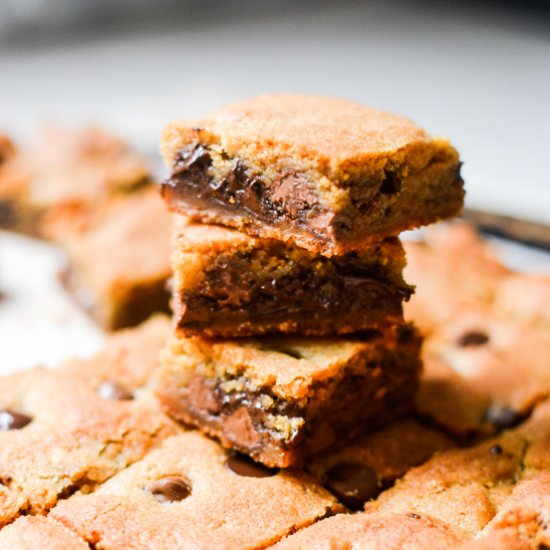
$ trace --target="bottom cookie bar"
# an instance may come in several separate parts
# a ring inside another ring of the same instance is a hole
[[[306,456],[319,451],[360,431],[378,426],[390,417],[411,407],[417,387],[420,368],[419,352],[420,339],[411,327],[402,324],[384,335],[374,332],[355,338],[310,339],[296,338],[268,338],[260,340],[221,341],[173,337],[161,354],[161,366],[157,374],[156,391],[166,412],[178,420],[197,427],[221,440],[223,445],[234,448],[269,466],[285,467],[303,463]]]
[[[248,459],[225,451],[216,443],[195,432],[189,432],[167,439],[162,447],[150,453],[142,460],[110,479],[92,495],[78,494],[60,503],[49,515],[81,536],[96,549],[214,549],[239,550],[263,548],[278,541],[284,536],[343,509],[333,496],[300,471],[276,471],[253,463]]]

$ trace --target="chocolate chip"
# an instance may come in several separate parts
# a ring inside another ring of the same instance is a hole
[[[413,519],[421,519],[421,516],[418,514],[414,513],[410,513],[410,517]]]
[[[98,387],[97,392],[102,399],[109,400],[132,400],[134,397],[133,393],[128,389],[119,383],[115,381],[105,381]]]
[[[491,424],[499,431],[515,426],[523,420],[523,416],[517,411],[508,407],[496,404],[491,404],[487,410],[484,417],[484,421]]]
[[[402,184],[400,179],[395,172],[387,171],[385,177],[381,185],[379,192],[385,195],[390,195],[398,193],[402,189]]]
[[[503,453],[503,449],[501,445],[497,444],[490,447],[489,452],[493,455],[499,455]]]
[[[249,457],[241,454],[231,454],[226,461],[226,467],[236,474],[245,477],[255,477],[257,478],[270,477],[274,475],[279,471],[275,468],[269,468],[261,464],[253,462]]]
[[[489,336],[485,333],[481,331],[474,331],[465,332],[457,341],[457,345],[461,347],[471,347],[478,346],[486,344],[489,340]]]
[[[191,487],[188,481],[179,476],[168,476],[151,482],[144,488],[149,492],[161,503],[179,501],[183,500],[191,494]]]
[[[199,182],[205,183],[209,180],[206,175],[206,170],[211,166],[211,157],[207,148],[199,144],[191,144],[181,150],[176,159],[173,169],[173,176],[181,175],[197,177]],[[165,183],[170,186],[175,186],[176,182],[171,178]]]
[[[371,469],[359,463],[342,463],[334,466],[327,472],[327,476],[326,485],[348,508],[356,510],[361,508],[365,502],[377,496],[382,489],[375,472]]]
[[[11,430],[20,429],[24,427],[30,423],[33,419],[29,416],[24,414],[15,412],[8,409],[0,410],[0,430]]]

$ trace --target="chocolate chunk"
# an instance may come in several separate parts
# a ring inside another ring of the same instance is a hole
[[[523,416],[517,411],[508,407],[496,404],[491,404],[487,410],[484,417],[484,421],[490,423],[499,431],[512,427],[518,424],[523,420]]]
[[[0,411],[0,430],[11,430],[20,429],[24,427],[30,423],[34,419],[27,415],[20,413],[15,412],[8,409],[4,409]]]
[[[275,468],[268,468],[261,464],[253,462],[249,457],[241,454],[231,454],[226,461],[226,467],[239,476],[248,477],[255,477],[257,478],[270,477],[274,475],[279,471]]]
[[[485,333],[481,331],[470,331],[463,334],[457,341],[457,345],[461,347],[479,346],[486,344],[489,340],[489,336]]]
[[[105,381],[98,387],[97,392],[102,399],[109,400],[132,400],[134,397],[133,393],[128,389],[116,381],[112,380],[113,381]]]
[[[489,452],[493,455],[499,455],[503,453],[503,449],[501,445],[497,444],[496,444],[489,449]]]
[[[413,513],[411,513],[409,514],[412,519],[421,519],[421,516],[419,514]]]
[[[394,172],[389,171],[385,173],[385,177],[380,187],[379,192],[384,195],[390,195],[395,194],[401,191],[402,185],[400,177]]]
[[[366,501],[376,497],[381,490],[381,486],[375,473],[373,470],[359,463],[342,463],[334,466],[327,472],[327,478],[326,485],[343,503],[351,509],[356,510],[360,509]]]
[[[161,503],[179,501],[183,500],[191,494],[191,487],[188,481],[179,476],[168,476],[151,482],[144,488],[149,492]]]
[[[246,406],[241,406],[224,419],[224,433],[230,441],[236,442],[249,448],[253,447],[259,443],[261,438],[255,427],[249,411]]]
[[[173,171],[174,174],[179,174],[184,173],[193,168],[204,170],[208,168],[211,164],[211,158],[207,149],[203,145],[196,145],[187,147],[182,150],[174,166]]]

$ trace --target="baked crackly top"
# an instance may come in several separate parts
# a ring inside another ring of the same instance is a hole
[[[369,360],[380,361],[383,353],[395,353],[398,337],[392,334],[383,335],[373,335],[369,339],[366,335],[362,338],[282,338],[273,337],[261,339],[223,340],[218,341],[201,338],[172,337],[161,352],[162,373],[167,377],[173,372],[178,374],[195,371],[204,376],[246,378],[257,388],[269,386],[274,395],[283,398],[300,398],[307,395],[314,383],[334,380],[346,370],[361,369]],[[412,342],[402,344],[403,351],[413,357],[418,353],[418,342],[415,335],[411,335]]]
[[[192,121],[176,121],[166,126],[161,139],[161,150],[168,165],[172,165],[179,151],[184,147],[193,143],[200,143],[221,148],[226,154],[251,161],[257,168],[262,169],[277,163],[282,159],[289,159],[301,165],[302,169],[315,170],[334,180],[340,180],[361,171],[362,165],[368,165],[374,170],[382,168],[388,159],[404,149],[415,150],[409,162],[423,166],[430,155],[425,149],[453,148],[443,140],[434,140],[422,129],[406,118],[363,106],[352,101],[297,94],[279,93],[265,95],[231,104],[214,112],[203,118]]]

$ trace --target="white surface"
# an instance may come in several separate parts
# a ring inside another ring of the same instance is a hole
[[[307,92],[351,98],[413,118],[433,133],[451,137],[463,156],[468,205],[550,222],[550,184],[548,162],[550,143],[550,25],[544,18],[510,12],[509,4],[495,2],[489,7],[480,3],[390,0],[383,2],[309,4],[279,14],[200,19],[190,14],[165,29],[142,28],[85,40],[19,51],[0,48],[0,126],[22,133],[42,118],[98,122],[118,130],[150,151],[156,149],[160,128],[173,117],[198,115],[221,103],[267,91],[282,90]]]
[[[100,348],[105,336],[82,311],[76,306],[60,284],[58,275],[65,265],[65,258],[62,252],[48,244],[0,231],[0,290],[2,294],[0,301],[0,374],[7,374],[17,370],[37,365],[53,366],[68,358],[89,356]]]
[[[88,356],[99,349],[105,337],[86,315],[76,306],[60,284],[58,275],[65,265],[64,254],[54,247],[41,242],[0,231],[0,289],[4,295],[0,302],[0,375],[39,364],[53,366],[65,359],[76,356],[83,357]],[[498,239],[493,241],[503,259],[512,268],[529,272],[550,273],[550,253],[526,247]]]

